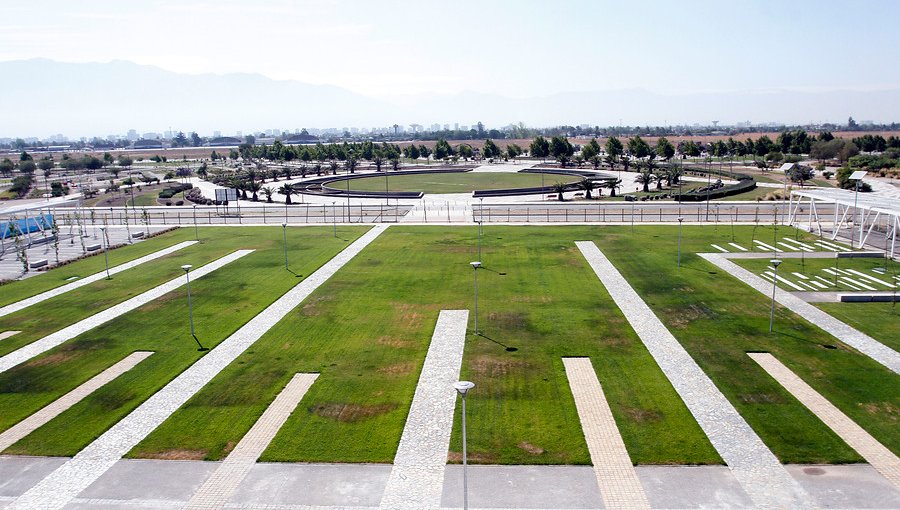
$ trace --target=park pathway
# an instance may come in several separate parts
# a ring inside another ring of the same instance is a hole
[[[218,510],[223,508],[253,466],[317,378],[319,374],[298,373],[294,376],[226,458],[193,496],[185,507],[186,510]]]
[[[441,310],[426,357],[386,487],[380,505],[380,509],[399,510],[436,510],[440,508],[442,492],[457,394],[452,384],[458,380],[463,353],[469,312],[465,310]]]
[[[0,307],[0,317],[13,313],[51,298],[71,291],[107,277],[105,270],[73,282],[2,307]],[[109,276],[135,267],[142,264],[170,254],[197,243],[197,241],[185,241],[164,249],[147,255],[123,264],[109,268]]]
[[[98,389],[134,367],[154,353],[145,351],[138,351],[129,355],[113,365],[69,392],[55,401],[31,415],[0,434],[0,453],[32,432],[82,400]]]
[[[857,424],[772,355],[768,353],[748,353],[749,356],[805,406],[809,409],[841,438],[896,487],[900,490],[900,459]]]
[[[888,368],[896,374],[900,374],[900,353],[883,344],[786,291],[776,289],[775,299],[778,303],[830,334],[842,342],[852,347]],[[727,259],[720,254],[712,253],[699,253],[700,256],[768,297],[772,292],[772,284]]]
[[[226,367],[321,285],[380,235],[388,227],[375,226],[223,341],[76,455],[51,473],[9,505],[6,510],[59,510],[100,477],[121,458]]]
[[[634,510],[651,509],[646,495],[635,471],[595,371],[589,358],[563,358],[563,362],[576,406],[605,508],[611,509]]]
[[[179,288],[186,283],[186,278],[182,275],[134,297],[33,342],[0,358],[0,374],[92,329],[97,327]],[[238,250],[226,256],[211,262],[191,272],[192,279],[197,279],[218,269],[225,265],[253,252],[255,250]]]
[[[632,327],[669,380],[713,445],[757,508],[775,509],[782,508],[814,508],[810,497],[792,477],[694,360],[613,265],[592,241],[582,241],[575,243]]]

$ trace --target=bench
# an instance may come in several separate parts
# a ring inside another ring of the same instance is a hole
[[[136,231],[138,232],[134,232],[132,235],[133,238],[140,238],[144,237],[145,233],[144,231]]]
[[[36,260],[29,263],[29,267],[33,269],[43,267],[48,265],[48,260],[46,259],[38,259],[40,260]]]
[[[93,244],[89,244],[85,246],[85,249],[90,252],[99,250],[103,247],[100,243],[97,243]]]

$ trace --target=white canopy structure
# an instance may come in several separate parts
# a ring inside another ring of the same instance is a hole
[[[811,230],[814,226],[822,236],[823,232],[822,222],[832,224],[831,238],[833,241],[845,226],[850,229],[851,243],[854,247],[860,247],[865,244],[873,230],[881,231],[882,225],[886,243],[890,240],[889,254],[892,258],[895,253],[897,236],[900,226],[900,200],[891,197],[869,193],[858,193],[850,190],[817,188],[808,190],[792,190],[790,197],[789,224],[795,224],[802,205],[809,205],[807,222]],[[825,218],[818,214],[825,204],[829,210],[833,209],[833,219]]]

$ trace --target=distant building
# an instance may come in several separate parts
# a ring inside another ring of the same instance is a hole
[[[158,139],[148,139],[144,138],[135,141],[133,145],[133,149],[159,149],[163,148],[162,142]]]
[[[213,147],[236,146],[240,145],[243,141],[239,138],[233,137],[223,137],[219,136],[212,139],[207,143],[208,146]]]
[[[307,144],[314,144],[318,142],[319,138],[306,132],[305,130],[299,134],[296,134],[282,140],[282,143],[290,145]]]

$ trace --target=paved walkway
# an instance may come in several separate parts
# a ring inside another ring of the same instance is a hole
[[[583,241],[576,244],[632,327],[662,370],[745,491],[759,508],[812,508],[809,496],[790,476],[777,459],[693,359],[593,242]]]
[[[593,466],[605,507],[612,509],[649,509],[650,506],[626,449],[596,373],[589,358],[562,358],[569,383],[575,402]]]
[[[222,370],[234,360],[384,231],[386,227],[377,225],[252,319],[234,333],[76,455],[14,501],[8,508],[12,510],[59,510],[95,481],[146,436],[156,428]]]
[[[21,332],[22,331],[14,330],[8,330],[10,331],[6,331],[0,332],[0,340],[3,340]]]
[[[469,312],[465,310],[441,310],[425,360],[387,484],[380,505],[380,509],[401,510],[424,510],[440,508],[446,466],[455,407],[458,396],[452,384],[458,380],[463,353]]]
[[[849,345],[883,365],[895,373],[900,374],[900,353],[872,338],[786,291],[777,288],[775,299],[778,303],[830,334],[845,344]],[[728,260],[720,254],[712,253],[699,253],[698,255],[767,296],[771,296],[773,285],[747,270]]]
[[[193,496],[185,508],[189,510],[217,510],[223,508],[243,480],[309,389],[319,374],[309,374],[297,373],[291,380],[222,463]]]
[[[129,370],[154,353],[143,351],[138,351],[131,354],[82,384],[60,398],[31,415],[0,434],[0,453],[32,432],[82,400],[95,391]]]
[[[182,275],[163,284],[91,316],[29,344],[0,358],[0,374],[26,361],[84,333],[154,300],[185,285],[187,279]],[[192,280],[206,275],[254,251],[252,250],[239,250],[191,271]]]
[[[0,309],[0,317],[10,314],[51,298],[79,288],[107,277],[106,270],[94,274],[56,288],[31,297],[5,306]],[[194,241],[186,241],[123,264],[113,267],[109,269],[109,276],[116,274],[139,265],[167,255],[197,243]]]
[[[768,353],[748,353],[763,369],[820,419],[896,487],[900,490],[900,459],[841,411],[773,356]]]

